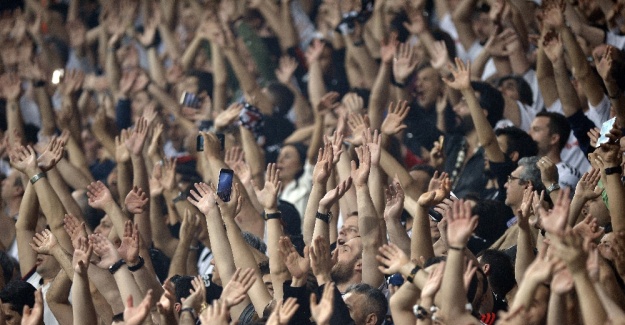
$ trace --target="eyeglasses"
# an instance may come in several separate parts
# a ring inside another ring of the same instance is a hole
[[[513,176],[512,175],[508,175],[507,181],[510,183],[511,182],[514,180],[522,180],[522,178]]]

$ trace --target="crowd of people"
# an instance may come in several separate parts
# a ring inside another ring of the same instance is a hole
[[[322,325],[441,324],[625,324],[625,192],[623,168],[625,113],[625,0],[17,0],[0,2],[0,172],[2,176],[0,220],[0,324],[146,324],[318,324]]]

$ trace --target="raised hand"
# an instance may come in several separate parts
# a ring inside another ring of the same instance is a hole
[[[220,131],[224,129],[233,123],[238,120],[240,114],[244,106],[243,104],[235,102],[216,116],[214,120],[214,124],[216,131]]]
[[[453,202],[451,211],[448,215],[447,238],[450,247],[465,247],[465,246],[478,224],[478,217],[472,215],[470,203],[463,200]]]
[[[558,240],[554,240],[553,248],[554,246],[553,254],[566,263],[570,272],[574,275],[580,272],[586,272],[586,262],[589,254],[583,249],[583,238],[574,233],[570,228],[560,236]]]
[[[332,162],[334,158],[333,148],[331,144],[325,144],[324,147],[319,149],[318,158],[313,170],[313,182],[320,184],[325,186],[331,174],[333,166]]]
[[[431,66],[435,69],[438,70],[442,69],[448,66],[449,62],[449,57],[448,50],[444,41],[436,41],[433,45],[432,53],[432,57],[430,61]]]
[[[439,171],[435,171],[433,176],[430,180],[429,184],[428,185],[428,191],[434,191],[440,189],[443,185],[444,182],[447,177],[448,179],[448,174],[445,172],[441,172],[439,175]]]
[[[399,43],[397,39],[397,33],[391,33],[391,34],[387,42],[383,41],[380,47],[380,53],[381,61],[386,64],[391,64],[395,55],[397,48]]]
[[[351,92],[346,94],[343,98],[342,102],[345,107],[348,111],[348,112],[358,114],[364,113],[364,103],[363,98],[356,94],[356,93]]]
[[[144,297],[142,301],[138,306],[134,306],[133,296],[129,295],[127,299],[126,306],[123,313],[124,321],[125,325],[138,325],[142,324],[147,317],[150,311],[150,307],[152,303],[152,296],[153,292],[152,289],[149,289]]]
[[[266,212],[271,211],[268,213],[275,213],[277,210],[277,206],[278,194],[280,193],[282,185],[281,181],[279,179],[280,173],[275,163],[270,163],[267,167],[265,177],[265,182],[264,186],[262,190],[256,186],[255,182],[252,180],[254,191],[259,202],[262,205]]]
[[[116,204],[112,196],[110,190],[100,181],[96,181],[98,182],[93,182],[89,185],[87,187],[88,204],[95,209],[99,209],[104,210],[111,204]]]
[[[610,81],[614,81],[615,79],[614,72],[615,74],[615,65],[613,59],[616,53],[616,49],[609,45],[604,52],[602,57],[597,61],[596,67],[597,71],[603,80]]]
[[[451,189],[451,182],[445,173],[443,180],[442,178],[440,187],[435,190],[427,192],[421,195],[418,200],[417,203],[424,208],[428,208],[439,204],[449,196]]]
[[[379,166],[380,159],[381,155],[381,147],[382,135],[378,133],[378,130],[375,130],[372,136],[370,129],[367,129],[362,136],[364,140],[364,144],[366,145],[369,150],[371,154],[371,166]]]
[[[310,297],[310,309],[312,317],[316,324],[321,325],[328,325],[334,310],[334,296],[335,286],[334,282],[330,282],[325,285],[321,299],[318,303],[315,293],[312,293]]]
[[[163,187],[161,183],[162,173],[162,164],[158,161],[153,167],[153,168],[149,181],[150,197],[155,197],[160,196],[163,192]]]
[[[179,233],[179,237],[182,241],[187,240],[190,242],[194,240],[197,233],[198,233],[200,222],[199,216],[192,213],[189,208],[185,210]]]
[[[237,269],[230,280],[223,289],[220,300],[229,308],[238,304],[242,302],[246,297],[249,290],[254,283],[257,277],[253,269],[249,268],[242,270],[241,268],[237,268]]]
[[[338,101],[340,94],[337,92],[329,92],[324,94],[321,99],[319,103],[315,109],[316,113],[323,116],[337,108],[340,105]]]
[[[156,157],[160,158],[161,156],[161,137],[163,130],[163,124],[159,122],[160,123],[156,123],[153,129],[152,136],[151,140],[149,146],[148,144],[147,155],[150,157]]]
[[[128,131],[125,129],[123,129],[120,134],[120,135],[115,137],[115,159],[117,163],[124,163],[130,160],[130,152],[125,144],[128,139]]]
[[[81,89],[83,84],[85,75],[83,71],[77,70],[68,70],[65,74],[61,87],[61,91],[64,96],[71,96]]]
[[[147,134],[148,128],[148,122],[143,116],[138,119],[134,129],[130,133],[129,137],[125,141],[126,148],[129,150],[132,155],[141,155]]]
[[[37,163],[36,154],[33,148],[30,146],[26,147],[20,146],[13,149],[10,154],[10,161],[12,166],[29,177],[33,177],[36,172],[37,168]]]
[[[620,165],[622,161],[622,155],[619,144],[622,134],[620,130],[615,125],[606,136],[610,139],[608,142],[601,144],[597,151],[595,150],[597,162],[605,168],[610,167],[615,167]]]
[[[70,214],[65,214],[64,219],[64,226],[63,224],[65,230],[69,235],[72,241],[72,244],[74,248],[78,247],[81,238],[87,238],[87,233],[86,226],[84,222],[79,222],[77,218]]]
[[[558,235],[563,233],[567,224],[567,219],[569,214],[570,204],[571,200],[569,196],[570,191],[568,187],[559,191],[557,200],[552,210],[548,211],[541,207],[539,209],[540,216],[541,220],[540,219],[541,224],[546,231],[553,234]]]
[[[299,306],[297,303],[297,299],[293,297],[290,297],[283,301],[279,301],[272,312],[266,324],[273,325],[287,325],[297,310]]]
[[[229,324],[229,318],[230,316],[227,304],[223,303],[218,300],[214,300],[212,304],[208,306],[200,316],[201,324],[206,325],[210,324],[213,325],[225,325]]]
[[[143,46],[149,49],[151,45],[154,45],[155,37],[158,25],[160,22],[161,15],[160,14],[160,10],[154,10],[152,16],[147,19],[147,23],[144,24],[144,30],[142,34],[138,35],[138,39]]]
[[[139,257],[140,243],[138,225],[136,224],[133,225],[132,221],[126,220],[124,227],[124,233],[121,239],[121,244],[117,250],[120,256],[130,265],[136,265],[139,261]]]
[[[405,43],[400,43],[396,55],[394,59],[393,68],[393,74],[396,81],[401,84],[404,84],[407,80],[414,72],[419,62],[416,55],[416,51],[414,47]]]
[[[295,248],[291,241],[289,237],[285,236],[279,238],[279,243],[278,248],[281,255],[292,277],[299,279],[302,279],[306,277],[310,268],[309,246],[304,247],[304,257],[301,257]]]
[[[551,282],[550,288],[557,294],[562,295],[567,293],[571,291],[574,286],[574,282],[572,277],[569,271],[566,268],[554,273]]]
[[[535,283],[542,283],[548,280],[551,276],[555,268],[557,262],[556,259],[548,258],[547,253],[546,253],[548,245],[545,244],[540,250],[538,254],[532,263],[527,268],[523,277],[524,281],[531,281]]]
[[[298,67],[298,63],[296,59],[292,57],[288,56],[282,56],[279,61],[279,67],[275,71],[276,76],[279,81],[284,84],[290,84],[293,74]]]
[[[315,39],[309,47],[305,54],[307,62],[309,66],[317,62],[322,53],[324,49],[325,45],[321,40],[317,39]]]
[[[182,304],[183,308],[191,307],[195,309],[195,310],[199,310],[202,304],[206,302],[205,300],[206,296],[206,287],[204,281],[200,275],[194,277],[192,281],[192,285],[193,289],[190,289],[190,295],[186,299],[182,297]]]
[[[334,131],[334,132],[331,138],[326,135],[324,135],[324,144],[329,144],[332,146],[333,156],[332,165],[336,165],[340,159],[340,157],[344,150],[343,149],[343,133],[341,132]]]
[[[87,238],[81,237],[79,240],[79,245],[74,249],[72,263],[73,268],[76,273],[82,276],[86,276],[88,267],[90,263],[90,259],[93,251],[92,245],[88,242]]]
[[[243,199],[240,194],[239,185],[238,183],[233,183],[232,189],[230,197],[230,201],[225,202],[215,193],[214,198],[217,202],[222,215],[222,218],[226,219],[227,218],[232,219],[239,214],[242,204]]]
[[[545,184],[553,184],[558,182],[559,176],[556,164],[552,160],[546,156],[544,156],[537,162],[537,166],[541,172],[541,181]]]
[[[399,220],[401,216],[404,206],[404,202],[405,196],[404,191],[396,175],[392,182],[385,191],[386,203],[384,211],[384,218],[386,221],[393,220]]]
[[[596,218],[589,214],[585,217],[583,221],[577,224],[573,227],[573,231],[578,235],[582,237],[588,241],[596,241],[604,235],[604,229],[598,226]]]
[[[531,211],[533,200],[534,193],[533,192],[533,186],[529,185],[524,191],[522,202],[520,208],[517,212],[517,215],[519,219],[519,226],[529,226],[529,219],[531,215]]]
[[[125,206],[127,211],[133,214],[140,214],[144,211],[146,207],[148,202],[148,198],[143,190],[135,185],[125,198]]]
[[[441,260],[436,266],[429,274],[427,281],[424,285],[421,294],[422,298],[426,297],[433,298],[440,288],[441,286],[446,262]]]
[[[356,152],[360,163],[358,167],[356,167],[356,163],[353,159],[351,162],[351,177],[353,180],[354,184],[357,188],[360,187],[366,186],[369,176],[371,164],[371,154],[367,146],[364,146],[356,148]]]
[[[410,109],[407,101],[400,101],[395,105],[391,102],[389,105],[388,113],[383,122],[380,129],[381,133],[390,136],[392,136],[407,128],[407,125],[403,124],[403,122],[407,116]]]
[[[328,244],[325,239],[324,239],[319,236],[313,240],[313,243],[309,250],[310,261],[310,265],[314,275],[319,279],[321,277],[328,281],[329,281],[330,273],[332,267],[332,263]]]
[[[36,233],[34,237],[33,236],[33,241],[29,244],[34,251],[39,254],[50,255],[52,251],[58,244],[57,240],[50,230],[46,229],[39,233]]]
[[[445,158],[445,154],[443,150],[443,145],[444,137],[445,136],[441,135],[438,140],[434,142],[433,147],[430,152],[430,165],[435,168],[439,168],[440,167],[444,164]]]
[[[215,193],[211,187],[204,183],[195,183],[195,190],[191,189],[190,194],[191,194],[187,199],[190,203],[197,207],[199,211],[205,215],[209,214],[210,210],[216,207],[216,202],[214,198]]]
[[[244,186],[251,185],[252,179],[252,175],[251,168],[247,162],[243,161],[239,161],[238,163],[233,166],[232,167],[232,168],[239,179],[239,180]]]
[[[204,140],[204,153],[207,158],[220,158],[221,154],[221,144],[215,133],[209,132],[200,132]]]
[[[162,170],[162,175],[160,180],[164,190],[173,190],[176,185],[176,171],[177,161],[174,157],[170,159],[164,159],[164,164]]]
[[[226,164],[230,169],[234,169],[236,165],[244,160],[244,152],[240,146],[233,146],[226,150],[224,158],[224,161]]]
[[[21,96],[22,92],[21,84],[19,76],[15,73],[6,73],[0,77],[0,82],[1,80],[3,86],[0,89],[0,97],[7,99],[7,101],[15,101],[19,100],[20,96]]]
[[[543,28],[558,30],[562,29],[565,25],[564,13],[565,7],[565,1],[553,1],[548,4],[544,7],[542,14],[543,20]]]
[[[348,140],[354,145],[358,145],[362,144],[362,134],[369,126],[369,121],[366,115],[355,114],[349,113],[347,123],[351,131],[353,138]]]
[[[546,55],[553,64],[554,64],[563,58],[564,52],[563,44],[561,40],[561,36],[557,33],[553,32],[549,32],[544,35],[543,45],[543,49]]]
[[[591,171],[584,173],[578,182],[576,187],[574,196],[579,197],[585,201],[583,202],[597,198],[601,195],[602,189],[597,186],[599,181],[601,178],[601,171],[598,169],[592,169]]]
[[[64,149],[64,144],[58,137],[53,137],[51,141],[47,145],[43,151],[37,159],[37,163],[40,169],[41,168],[43,172],[47,172],[55,166],[62,157]]]
[[[121,259],[121,257],[118,252],[114,245],[106,238],[100,234],[93,234],[89,236],[90,245],[91,244],[96,255],[100,257],[100,260],[97,264],[97,266],[103,269],[107,269]]]
[[[158,313],[162,315],[169,314],[174,312],[174,305],[176,301],[175,287],[172,283],[170,277],[164,282],[163,287],[164,291],[158,302],[156,304]]]
[[[383,273],[389,275],[397,273],[400,271],[401,267],[408,263],[409,263],[409,258],[404,251],[394,244],[390,243],[391,244],[386,244],[379,248],[379,253],[375,258],[382,264],[377,268]]]
[[[43,321],[44,306],[43,299],[42,289],[40,288],[34,292],[35,298],[35,302],[32,310],[28,305],[24,305],[22,315],[22,319],[21,324],[26,325],[39,325],[44,324]]]
[[[349,189],[352,184],[352,180],[350,176],[347,179],[340,183],[333,189],[326,193],[323,198],[319,202],[319,206],[318,210],[321,212],[326,213],[334,204],[338,202]]]
[[[471,70],[470,66],[470,62],[464,63],[461,59],[456,57],[455,60],[456,66],[449,64],[448,67],[452,74],[453,78],[444,78],[443,80],[447,86],[451,88],[459,91],[472,89],[470,80]]]

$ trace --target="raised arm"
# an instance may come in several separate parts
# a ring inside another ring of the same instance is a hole
[[[74,250],[72,264],[74,271],[72,290],[72,304],[73,318],[75,321],[92,324],[97,323],[97,317],[89,289],[88,270],[90,264],[90,260],[93,249],[91,245],[86,238],[81,238],[78,247]]]
[[[394,243],[407,254],[410,254],[411,246],[411,240],[407,233],[405,228],[401,223],[401,217],[404,206],[404,200],[405,198],[403,189],[398,179],[394,178],[392,182],[385,191],[386,203],[384,211],[384,218],[390,242]]]
[[[379,271],[376,257],[378,250],[383,244],[383,236],[386,236],[386,232],[380,226],[380,217],[377,213],[371,197],[368,182],[371,165],[371,153],[368,146],[364,145],[356,149],[360,165],[356,168],[356,162],[352,160],[351,165],[352,170],[351,175],[357,193],[358,215],[358,225],[363,245],[362,260],[364,273],[362,274],[363,282],[375,287],[379,287],[384,279],[383,274]]]
[[[28,183],[25,190],[20,204],[19,217],[15,224],[16,230],[16,239],[18,250],[18,259],[22,278],[35,266],[37,255],[30,247],[29,243],[35,235],[38,217],[38,203],[36,194],[32,184]]]
[[[544,40],[543,49],[545,54],[551,62],[553,67],[556,86],[565,116],[570,116],[581,109],[581,104],[569,77],[564,56],[564,48],[561,40],[562,34],[557,34],[549,33],[545,35]]]
[[[326,184],[331,174],[333,155],[333,150],[331,145],[326,145],[324,149],[320,149],[317,161],[313,171],[313,181],[312,188],[304,214],[303,233],[305,245],[310,245],[313,238],[313,234],[315,230],[316,216],[319,206],[319,201],[322,199],[326,192]]]
[[[625,188],[621,180],[621,172],[617,172],[622,163],[622,154],[618,145],[621,134],[619,129],[613,128],[609,135],[610,141],[601,145],[597,152],[597,156],[596,160],[602,170],[602,174],[606,183],[605,187],[608,197],[608,205],[613,231],[617,232],[625,229],[625,200],[619,199],[625,197]]]

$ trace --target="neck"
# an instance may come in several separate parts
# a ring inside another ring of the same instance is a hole
[[[551,149],[546,155],[554,164],[561,162],[560,151],[560,150],[555,149]]]
[[[362,282],[362,275],[359,273],[355,274],[354,274],[350,280],[343,283],[336,283],[337,288],[341,293],[345,293],[348,287],[349,287],[354,284],[357,284]]]
[[[466,134],[467,144],[468,144],[470,149],[474,149],[479,146],[479,141],[476,130],[474,129]]]
[[[12,217],[19,213],[19,209],[21,204],[21,197],[16,197],[12,198],[6,202],[6,208],[5,210],[7,214],[7,216]]]

